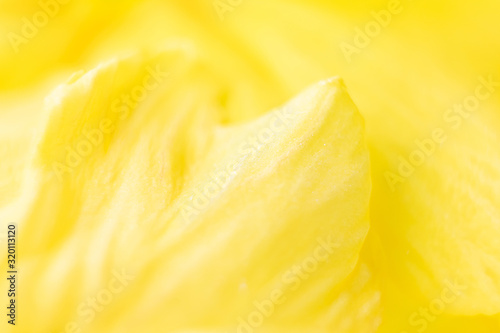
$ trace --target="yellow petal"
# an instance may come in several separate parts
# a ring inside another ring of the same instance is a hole
[[[145,53],[123,60],[110,61],[87,73],[77,73],[47,99],[47,120],[35,152],[30,177],[20,201],[27,215],[5,209],[2,215],[23,225],[23,260],[20,268],[24,273],[20,302],[38,330],[63,330],[66,324],[74,320],[87,332],[155,331],[245,329],[248,325],[277,332],[290,327],[315,327],[323,333],[336,328],[349,333],[359,326],[373,333],[380,322],[380,295],[373,278],[373,268],[364,263],[356,264],[369,227],[368,208],[371,185],[368,153],[364,141],[364,125],[341,80],[334,78],[314,85],[283,106],[245,124],[222,124],[216,110],[217,82],[203,66],[185,55],[182,49],[151,56]],[[106,309],[106,314],[90,318],[87,297],[102,297],[123,269],[135,277]],[[371,318],[362,324],[354,318],[340,318],[367,299],[367,311],[354,314]]]

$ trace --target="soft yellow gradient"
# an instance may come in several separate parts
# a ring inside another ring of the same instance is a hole
[[[339,245],[332,258],[301,283],[255,331],[270,332],[492,332],[500,332],[500,86],[498,1],[379,1],[242,0],[222,14],[215,7],[216,1],[69,1],[28,41],[13,48],[7,35],[21,32],[23,17],[31,18],[42,9],[36,1],[0,1],[0,58],[0,220],[3,232],[10,221],[19,225],[19,325],[14,328],[2,322],[7,332],[63,332],[68,322],[84,320],[77,312],[78,305],[107,286],[115,270],[128,269],[136,278],[89,323],[81,326],[82,332],[237,332],[240,318],[246,318],[278,285],[282,274],[314,253],[318,237],[335,236]],[[100,127],[110,128],[81,160],[67,170],[68,147],[76,148]],[[146,82],[159,65],[164,75],[136,106],[125,108],[121,98]],[[358,30],[377,23],[373,13],[390,12],[390,20],[361,47],[355,45]],[[452,108],[479,92],[484,97],[474,111],[457,114]],[[285,105],[297,115],[283,131],[272,126]],[[191,205],[207,185],[218,189],[202,210]],[[405,176],[400,176],[401,163],[418,153],[425,160]],[[215,174],[232,169],[231,180],[221,187]],[[439,315],[423,316],[421,310],[444,303]],[[273,133],[269,142],[252,143],[262,132]],[[461,286],[459,295],[447,293],[450,283]],[[345,44],[354,45],[358,51],[346,57]],[[3,301],[8,285],[0,283]],[[431,140],[432,149],[420,148]]]

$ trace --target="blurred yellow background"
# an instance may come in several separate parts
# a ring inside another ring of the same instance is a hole
[[[240,124],[254,119],[283,104],[316,82],[337,76],[342,78],[353,101],[364,119],[371,166],[370,230],[363,246],[360,259],[368,273],[367,282],[380,298],[370,298],[348,283],[342,284],[348,298],[362,297],[363,301],[348,303],[344,315],[357,324],[334,332],[433,332],[490,333],[500,332],[500,66],[500,4],[499,0],[455,1],[406,0],[330,1],[309,0],[129,1],[66,0],[65,4],[54,1],[0,0],[0,207],[4,208],[2,218],[26,208],[13,204],[23,193],[34,145],[46,120],[43,100],[59,85],[81,70],[88,71],[112,59],[124,57],[139,51],[176,47],[188,54],[192,68],[182,82],[187,98],[199,98],[215,109],[217,122],[226,125]],[[468,286],[465,293],[435,316],[422,314],[441,294],[448,282]],[[40,331],[28,312],[21,312],[18,319],[29,327],[21,332],[46,332],[59,326],[44,322]],[[375,318],[364,326],[365,315],[357,313],[369,299],[377,304],[368,307]],[[35,261],[36,243],[29,244],[27,235],[23,245]],[[125,304],[113,314],[128,313]],[[475,95],[480,105],[469,106]],[[58,308],[50,308],[47,312],[65,312]],[[188,332],[206,332],[200,327]],[[114,330],[103,325],[102,332]],[[219,306],[215,300],[208,307]],[[269,333],[282,330],[269,328]]]

